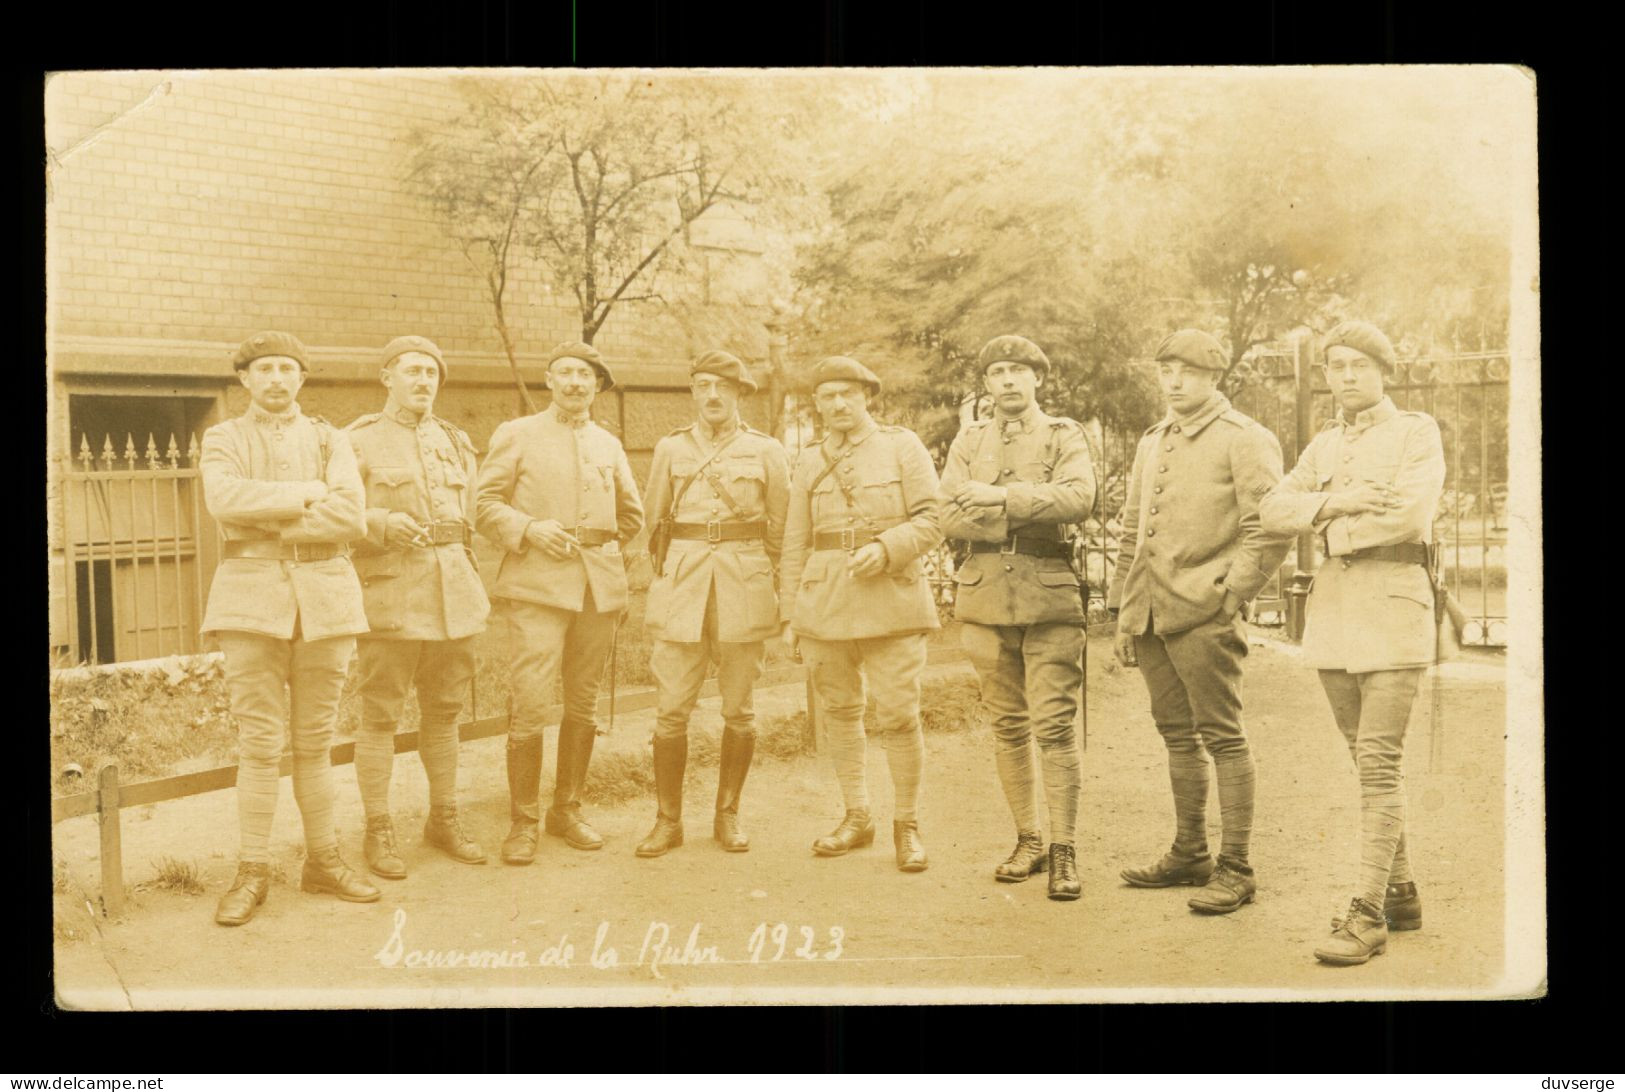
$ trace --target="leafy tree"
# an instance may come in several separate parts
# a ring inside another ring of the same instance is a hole
[[[664,75],[588,73],[525,77],[476,77],[460,80],[461,111],[413,134],[406,182],[429,206],[482,279],[496,327],[527,410],[535,407],[520,377],[507,308],[507,290],[520,263],[533,263],[572,295],[582,340],[590,344],[617,307],[641,300],[676,305],[691,255],[690,230],[699,219],[728,206],[750,209],[767,231],[779,198],[794,192],[794,174],[783,169],[795,144],[797,119],[787,109],[778,112],[743,79]]]

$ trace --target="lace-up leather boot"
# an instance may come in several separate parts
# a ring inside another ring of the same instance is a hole
[[[1033,875],[1044,872],[1049,866],[1050,861],[1041,833],[1034,831],[1023,831],[1018,833],[1017,845],[1010,855],[995,868],[995,879],[1000,882],[1013,883],[1023,882]]]
[[[382,893],[361,875],[347,866],[336,848],[329,848],[306,858],[301,877],[301,889],[307,893],[332,894],[344,901],[367,903],[377,901]]]
[[[1056,843],[1049,847],[1049,869],[1048,897],[1053,900],[1064,901],[1077,900],[1081,895],[1081,881],[1076,870],[1075,848],[1072,844]]]
[[[441,850],[458,862],[468,864],[483,864],[486,860],[486,855],[481,846],[466,834],[461,826],[458,809],[455,804],[432,806],[423,833],[424,843]]]
[[[1349,911],[1327,942],[1313,952],[1315,957],[1325,963],[1336,965],[1358,965],[1385,951],[1388,935],[1388,927],[1381,911],[1369,902],[1356,897],[1351,903]]]
[[[1187,901],[1191,909],[1206,913],[1228,913],[1253,900],[1257,888],[1253,868],[1221,856],[1216,869],[1202,891]]]
[[[363,855],[365,863],[369,870],[378,876],[389,879],[403,879],[407,874],[407,869],[395,843],[392,820],[389,815],[368,817],[363,842]]]
[[[267,897],[270,881],[270,870],[266,863],[242,862],[231,886],[219,902],[215,920],[219,925],[236,926],[247,923]]]
[[[852,809],[847,811],[841,823],[828,835],[818,838],[813,844],[814,853],[823,856],[836,856],[843,855],[853,849],[867,846],[873,843],[876,832],[870,813],[867,809]]]
[[[896,850],[897,867],[900,871],[912,873],[926,870],[928,862],[925,850],[919,836],[917,821],[913,820],[894,821],[894,842]]]
[[[1186,857],[1171,851],[1149,866],[1125,869],[1120,872],[1121,879],[1133,886],[1158,888],[1180,885],[1201,886],[1207,884],[1215,871],[1214,860],[1206,854],[1196,857]]]

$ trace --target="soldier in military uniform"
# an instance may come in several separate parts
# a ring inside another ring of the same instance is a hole
[[[545,410],[498,426],[477,480],[476,529],[506,550],[493,587],[508,629],[513,697],[507,756],[512,826],[502,846],[503,861],[521,866],[533,862],[538,840],[538,803],[544,720],[555,680],[563,676],[564,711],[558,735],[554,799],[546,814],[546,831],[582,851],[602,848],[603,840],[580,813],[580,796],[597,733],[596,708],[600,682],[629,593],[621,545],[635,536],[643,525],[642,506],[621,441],[591,420],[588,410],[597,392],[613,388],[614,379],[596,348],[582,342],[565,342],[549,353],[547,380],[553,403]]]
[[[1427,549],[1446,471],[1438,423],[1426,413],[1398,410],[1384,391],[1384,377],[1396,371],[1395,351],[1385,334],[1368,323],[1352,321],[1339,324],[1324,337],[1326,375],[1339,411],[1312,440],[1293,469],[1260,504],[1264,528],[1283,534],[1317,533],[1325,556],[1310,591],[1302,648],[1304,663],[1316,669],[1358,771],[1361,790],[1361,844],[1356,893],[1346,917],[1335,922],[1332,938],[1313,952],[1319,960],[1336,965],[1360,964],[1385,950],[1389,931],[1421,928],[1421,904],[1406,851],[1406,804],[1402,765],[1404,738],[1419,681],[1426,667],[1455,650],[1453,630],[1440,629]]]
[[[655,639],[650,664],[660,693],[653,755],[658,807],[655,827],[635,851],[639,857],[657,857],[683,843],[682,802],[688,723],[711,661],[717,664],[724,722],[713,835],[726,851],[743,852],[750,846],[738,823],[738,806],[756,742],[752,690],[762,668],[765,640],[780,631],[774,572],[781,551],[788,494],[788,459],[780,443],[742,423],[738,415],[739,396],[758,389],[742,361],[724,351],[708,351],[690,369],[698,421],[670,433],[656,445],[645,499],[653,535],[657,574],[647,594],[646,625]]]
[[[781,573],[780,602],[785,642],[805,655],[847,811],[840,825],[812,846],[818,855],[837,856],[873,842],[875,833],[866,787],[865,680],[876,698],[875,729],[883,739],[895,793],[894,839],[898,868],[907,872],[923,871],[929,862],[919,836],[917,811],[924,752],[919,714],[921,673],[926,663],[928,631],[941,627],[919,556],[940,544],[936,470],[922,442],[909,430],[875,423],[867,406],[880,392],[880,380],[858,360],[830,356],[814,368],[815,405],[828,432],[821,444],[801,451],[793,471]]]
[[[364,535],[363,493],[352,450],[344,436],[324,421],[304,415],[296,399],[309,369],[306,349],[293,335],[268,330],[248,338],[235,354],[234,367],[252,402],[244,415],[211,427],[203,438],[200,466],[205,502],[224,539],[202,627],[224,652],[226,684],[239,742],[237,789],[241,838],[239,867],[234,883],[218,904],[216,921],[223,925],[244,925],[264,901],[269,890],[269,840],[280,784],[280,759],[291,730],[293,792],[303,820],[307,850],[301,881],[303,890],[355,902],[376,902],[381,893],[340,858],[334,820],[330,749],[339,701],[358,635],[367,631],[360,586],[348,555],[348,543]]]
[[[475,451],[465,432],[433,414],[434,401],[447,372],[443,353],[427,338],[408,336],[394,339],[382,351],[380,379],[388,393],[383,411],[358,417],[347,429],[366,491],[366,539],[356,547],[356,563],[371,633],[358,642],[362,723],[355,747],[355,770],[367,821],[362,851],[368,868],[376,875],[395,880],[406,876],[406,864],[395,842],[389,803],[395,736],[409,689],[416,686],[420,711],[419,753],[429,785],[429,815],[423,839],[462,863],[483,864],[486,854],[462,829],[457,808],[458,719],[475,670],[474,636],[483,630],[490,606],[470,551]]]
[[[1049,897],[1068,901],[1082,894],[1075,863],[1074,831],[1081,784],[1074,728],[1083,676],[1085,625],[1080,579],[1062,525],[1084,520],[1095,496],[1095,478],[1086,438],[1076,421],[1049,416],[1037,407],[1036,391],[1049,373],[1050,363],[1038,346],[1023,337],[1003,336],[990,340],[979,355],[985,385],[994,402],[994,417],[967,423],[951,446],[941,483],[942,527],[947,538],[969,542],[971,554],[956,573],[955,617],[962,623],[962,643],[980,679],[982,698],[993,718],[998,774],[1017,829],[1017,848],[993,871],[1000,882],[1018,882],[1049,868]],[[1048,852],[1038,821],[1032,745],[1036,736],[1050,823]]]
[[[1118,611],[1116,654],[1125,667],[1138,664],[1149,690],[1152,715],[1167,748],[1177,827],[1172,849],[1155,864],[1122,871],[1123,880],[1135,886],[1207,885],[1188,901],[1191,908],[1206,913],[1231,912],[1255,898],[1257,884],[1249,853],[1256,773],[1242,721],[1242,670],[1247,644],[1242,610],[1280,566],[1291,542],[1264,532],[1257,504],[1282,476],[1282,455],[1274,434],[1233,408],[1217,387],[1229,359],[1217,340],[1198,330],[1181,330],[1165,338],[1156,351],[1158,381],[1169,407],[1163,419],[1146,431],[1137,448],[1125,504],[1118,562],[1107,606]],[[1208,754],[1216,770],[1223,837],[1216,867],[1207,847]]]

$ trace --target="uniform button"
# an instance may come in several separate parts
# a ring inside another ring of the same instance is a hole
[[[1007,436],[1002,439],[1002,443],[1008,444],[1012,441],[1012,437]]]
[[[1352,484],[1352,477],[1345,476],[1344,481],[1345,484]]]
[[[1180,426],[1176,425],[1172,427],[1171,431],[1176,434],[1180,434],[1181,430]]]
[[[1159,510],[1157,506],[1152,506],[1149,511],[1153,515],[1157,514]]]
[[[1163,487],[1159,485],[1154,487],[1154,493],[1159,494],[1163,492]]]
[[[1013,469],[1006,468],[1001,471],[1001,475],[1007,476],[1013,473]]]
[[[1165,445],[1165,451],[1170,452],[1173,450],[1173,446],[1171,443]]]
[[[1013,567],[1007,564],[1003,566],[1005,572],[1009,572],[1013,571]]]
[[[1151,528],[1146,531],[1148,537],[1154,537],[1155,533],[1155,529]]]
[[[1167,472],[1168,466],[1165,464],[1159,467],[1159,473]]]
[[[1352,455],[1348,455],[1346,454],[1343,459],[1344,462],[1347,463],[1352,461]]]

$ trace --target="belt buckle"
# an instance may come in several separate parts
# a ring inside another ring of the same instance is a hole
[[[998,553],[1002,555],[1011,555],[1018,552],[1016,547],[1017,537],[1012,535],[999,544]]]
[[[573,529],[571,533],[583,550],[587,547],[582,540],[583,527],[578,524]]]
[[[313,561],[318,559],[314,557],[308,557],[304,556],[304,552],[307,547],[313,547],[320,544],[310,543],[293,543],[293,556],[292,560],[297,563]]]
[[[712,545],[722,542],[721,521],[715,520],[710,520],[705,523],[705,527],[706,541]]]
[[[851,554],[856,548],[855,529],[849,527],[840,530],[840,548]]]

